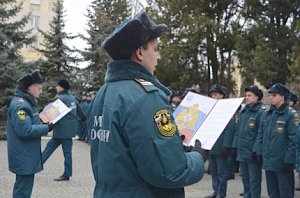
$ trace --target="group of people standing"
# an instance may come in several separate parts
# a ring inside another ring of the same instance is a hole
[[[270,198],[280,198],[286,197],[290,198],[294,197],[294,190],[300,190],[298,186],[295,189],[294,170],[299,176],[300,154],[300,139],[299,114],[294,108],[299,98],[286,87],[280,83],[276,83],[268,89],[269,104],[264,106],[262,102],[263,94],[262,90],[255,85],[244,88],[245,99],[241,109],[239,108],[226,127],[211,150],[209,157],[209,170],[212,177],[212,183],[213,193],[205,198],[221,198],[226,197],[227,185],[227,181],[231,176],[235,169],[235,165],[232,161],[236,160],[240,167],[240,174],[242,179],[244,190],[240,195],[246,198],[257,198],[261,197],[261,191],[262,171],[264,168],[266,177],[268,194]],[[219,85],[214,85],[209,91],[209,96],[215,99],[222,99],[228,97],[227,89],[223,86]],[[180,103],[180,97],[177,90],[171,99],[171,103],[175,106]]]
[[[91,91],[89,92],[83,92],[81,96],[81,99],[79,103],[79,106],[83,111],[86,117],[87,117],[91,104],[91,103],[94,98],[96,94],[96,92],[95,91]],[[88,124],[86,120],[79,122],[79,127],[77,131],[78,139],[80,141],[87,142],[85,143],[90,143],[90,137],[89,132],[87,127],[87,123]]]
[[[171,94],[170,90],[158,81],[154,74],[157,64],[161,57],[159,50],[160,42],[158,38],[167,31],[167,26],[163,24],[155,24],[144,11],[122,23],[103,41],[102,46],[112,59],[108,65],[104,84],[98,92],[89,109],[87,129],[90,133],[91,155],[91,161],[95,182],[94,197],[113,198],[125,197],[132,198],[181,198],[185,196],[184,187],[197,182],[203,177],[205,160],[209,157],[210,171],[212,178],[213,194],[207,197],[218,198],[226,197],[228,175],[230,171],[230,165],[229,156],[236,151],[241,170],[241,174],[244,187],[243,197],[259,198],[261,191],[261,175],[264,168],[266,175],[269,198],[294,198],[294,167],[296,160],[296,135],[300,136],[298,125],[297,114],[289,105],[290,91],[280,83],[276,83],[268,90],[269,94],[270,104],[266,109],[262,108],[262,92],[256,85],[245,88],[245,105],[237,115],[233,117],[209,153],[201,147],[201,142],[197,139],[194,145],[187,152],[184,148],[176,123],[172,114],[175,106],[179,104],[179,100],[169,101]],[[33,185],[34,175],[43,169],[43,165],[52,153],[58,146],[62,144],[65,160],[65,171],[56,181],[68,180],[72,175],[72,139],[76,130],[71,127],[77,127],[76,122],[80,119],[84,122],[86,118],[85,114],[81,112],[77,101],[68,91],[70,86],[67,80],[60,80],[57,84],[57,97],[73,110],[55,125],[51,123],[42,123],[39,118],[36,99],[41,94],[43,78],[37,70],[20,78],[17,82],[16,91],[8,111],[8,130],[7,134],[9,165],[10,171],[16,174],[16,180],[13,191],[13,197],[30,197]],[[228,97],[227,88],[216,84],[210,89],[209,94],[212,98],[219,99]],[[41,155],[41,136],[45,135],[52,130],[54,134]]]
[[[13,190],[13,197],[30,197],[34,181],[34,175],[43,169],[43,165],[57,148],[61,145],[64,157],[64,171],[62,175],[54,179],[56,181],[61,181],[68,180],[72,175],[72,139],[78,129],[79,120],[84,122],[87,118],[82,110],[78,105],[77,99],[69,93],[70,85],[69,81],[65,79],[61,79],[57,82],[56,89],[57,94],[54,99],[59,99],[72,110],[55,124],[51,123],[43,123],[39,116],[39,111],[37,107],[37,100],[42,92],[42,84],[44,80],[38,70],[25,75],[18,79],[15,94],[8,108],[7,121],[7,138],[8,154],[9,170],[17,175]],[[43,152],[41,152],[41,136],[46,135],[49,131],[53,131],[53,136],[48,142]]]

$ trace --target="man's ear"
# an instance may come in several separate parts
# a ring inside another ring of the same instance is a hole
[[[142,51],[141,47],[139,48],[135,51],[135,56],[138,61],[142,61],[143,57],[142,55]]]

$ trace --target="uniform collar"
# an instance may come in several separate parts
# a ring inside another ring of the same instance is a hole
[[[30,94],[26,91],[22,89],[18,86],[15,91],[15,94],[14,95],[21,98],[25,99],[32,104],[32,105],[37,106],[37,99]]]
[[[277,109],[275,109],[277,108],[273,105],[270,106],[270,110],[274,110],[278,112],[279,113],[283,113],[288,109],[289,105],[287,100],[285,100],[283,104]]]
[[[261,109],[261,105],[262,105],[261,101],[257,101],[253,106],[246,105],[245,108],[246,109],[250,110],[251,111],[257,111],[260,107]]]
[[[163,91],[169,96],[171,93],[169,89],[159,82],[157,78],[150,73],[141,65],[136,62],[129,60],[116,60],[109,63],[105,78],[105,82],[111,82],[123,80],[129,80],[142,79],[150,82],[157,87]]]
[[[69,90],[65,90],[58,92],[57,95],[68,95],[69,94]]]

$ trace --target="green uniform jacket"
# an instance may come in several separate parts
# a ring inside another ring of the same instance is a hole
[[[288,102],[286,100],[283,105],[278,109],[272,106],[264,112],[262,116],[255,147],[254,149],[258,155],[262,155],[263,159],[263,169],[273,171],[281,171],[284,163],[291,164],[295,164],[296,154],[296,134],[297,128],[294,122],[294,114],[288,106]]]
[[[16,174],[25,175],[34,174],[41,171],[43,169],[41,161],[41,136],[47,134],[49,129],[48,125],[41,122],[38,111],[37,107],[37,103],[36,99],[26,92],[17,87],[14,96],[9,106],[7,116],[7,140],[8,154],[9,170]]]
[[[261,107],[261,102],[257,102],[252,106],[247,105],[242,109],[240,113],[240,117],[236,134],[234,135],[237,140],[233,141],[237,143],[236,147],[237,149],[237,159],[238,161],[247,162],[252,160],[252,154],[254,151],[254,147],[258,132],[259,124],[260,124],[261,116],[264,111]]]
[[[112,61],[108,66],[106,77],[106,82],[98,92],[92,103],[89,120],[89,129],[91,133],[91,159],[93,172],[96,183],[94,194],[95,198],[183,198],[184,194],[183,187],[197,182],[202,178],[204,171],[204,164],[203,159],[198,152],[193,152],[185,153],[172,115],[172,108],[168,101],[167,95],[170,91],[162,85],[162,84],[138,63],[126,60]]]
[[[76,107],[78,106],[78,102],[67,90],[59,92],[56,96],[55,99],[59,99],[68,107],[73,109],[54,125],[53,136],[55,138],[70,138],[74,137],[78,129],[79,122],[78,118],[79,115],[82,120],[85,116],[81,109],[81,108]]]

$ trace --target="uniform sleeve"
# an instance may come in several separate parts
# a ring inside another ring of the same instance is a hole
[[[257,141],[257,138],[260,132],[260,130],[259,132],[262,120],[263,110],[259,110],[261,111],[258,113],[257,119],[256,117],[257,129],[256,139]],[[256,140],[253,145],[252,152],[256,153],[257,154],[256,148],[258,144],[256,142]],[[258,154],[261,155],[263,154]]]
[[[203,177],[204,171],[204,162],[202,156],[197,152],[184,153],[181,139],[179,136],[176,126],[171,118],[171,123],[164,126],[166,131],[159,126],[160,121],[159,120],[158,112],[171,112],[171,109],[167,101],[165,102],[160,98],[155,97],[154,92],[148,97],[139,99],[137,103],[133,105],[133,109],[128,116],[125,125],[125,131],[129,131],[126,135],[128,139],[130,152],[134,161],[135,161],[139,175],[148,183],[154,186],[165,188],[178,188],[198,182]],[[172,131],[172,126],[176,127],[174,131]],[[164,119],[164,115],[160,118]]]
[[[11,115],[12,125],[14,126],[15,130],[14,130],[17,134],[18,136],[22,138],[27,139],[38,137],[40,137],[47,134],[49,129],[48,125],[40,123],[41,124],[32,124],[33,122],[31,116],[31,112],[28,108],[22,107],[18,107],[13,110]]]
[[[262,148],[263,138],[264,122],[264,113],[261,117],[261,122],[260,120],[259,125],[256,139],[255,143],[253,147],[253,152],[254,152],[258,155],[262,155]]]
[[[238,132],[239,129],[240,121],[236,121],[235,126],[235,131],[233,136],[232,145],[231,147],[233,148],[237,148],[237,144],[238,136],[239,130]]]
[[[85,121],[86,120],[86,116],[83,110],[81,105],[77,104],[77,115],[78,115],[80,119]]]
[[[285,153],[284,163],[293,164],[295,164],[296,152],[296,142],[297,136],[296,138],[297,128],[294,122],[293,117],[294,116],[290,116],[290,119],[288,121],[287,132],[288,144],[288,148],[286,154]]]
[[[235,132],[235,115],[234,115],[229,122],[226,128],[224,129],[226,130],[224,139],[223,143],[223,147],[230,148],[232,148],[232,143],[234,138]]]
[[[60,99],[65,105],[69,107],[68,105],[68,101],[67,97],[60,95],[56,95],[54,99],[57,100],[55,99]]]

